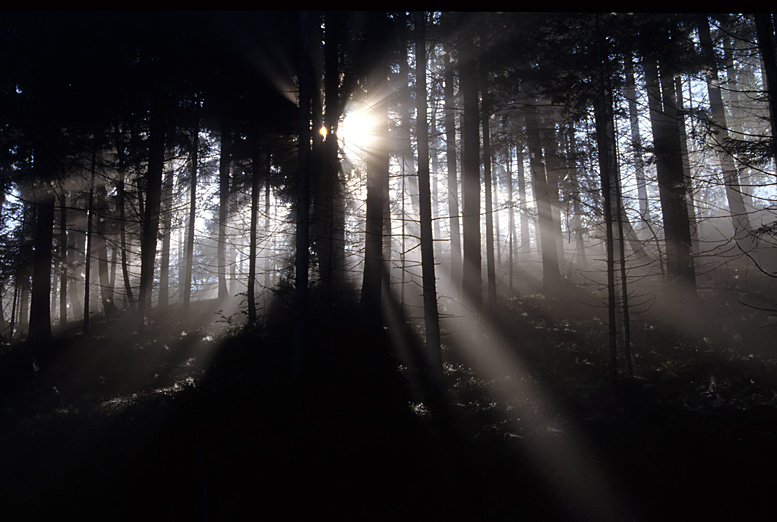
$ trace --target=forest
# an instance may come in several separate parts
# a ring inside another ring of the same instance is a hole
[[[0,519],[47,520],[72,516],[84,520],[249,520],[332,516],[342,520],[536,520],[540,521],[771,520],[777,512],[777,78],[777,19],[770,13],[498,12],[494,11],[5,10],[0,21]]]

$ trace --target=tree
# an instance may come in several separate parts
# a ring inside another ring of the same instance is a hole
[[[754,15],[757,35],[757,41],[763,64],[766,80],[766,89],[768,97],[771,128],[771,144],[772,158],[777,162],[777,61],[775,58],[775,48],[774,25],[771,19],[773,15],[762,13],[758,13]]]
[[[428,121],[426,90],[427,81],[426,72],[426,63],[425,14],[417,11],[414,16],[415,30],[417,108],[418,174],[420,221],[422,260],[422,273],[424,316],[430,387],[434,389],[438,386],[442,375],[441,347],[435,275],[429,162]]]
[[[251,178],[250,236],[249,239],[249,268],[247,282],[247,295],[248,317],[247,327],[251,327],[256,321],[257,317],[255,293],[256,281],[257,232],[257,228],[259,204],[261,170],[261,151],[259,143],[254,143],[251,164],[252,169]],[[269,176],[268,171],[264,174]]]
[[[494,250],[494,216],[492,173],[490,130],[489,120],[491,115],[491,111],[485,61],[481,60],[478,70],[480,83],[481,101],[481,109],[480,113],[482,128],[483,178],[483,185],[485,193],[485,214],[487,293],[489,306],[495,306],[497,298],[496,293],[496,280]]]
[[[385,44],[387,37],[385,14],[370,15],[368,30],[366,55],[377,61],[367,73],[368,81],[368,98],[371,102],[370,115],[371,128],[367,129],[368,143],[365,148],[367,168],[367,182],[364,268],[361,301],[366,321],[374,331],[378,331],[380,327],[381,296],[386,267],[384,259],[383,248],[385,201],[387,197],[385,190],[389,172],[388,129],[388,99],[385,95],[388,85],[388,65],[380,50],[378,43]]]
[[[479,127],[480,123],[478,101],[476,52],[472,27],[467,23],[461,37],[458,55],[460,87],[463,106],[463,115],[461,135],[462,157],[462,190],[463,278],[462,287],[465,297],[475,311],[482,307],[482,288],[480,230],[480,146]]]
[[[540,246],[543,274],[543,288],[546,293],[554,293],[558,288],[560,281],[560,274],[557,245],[556,245],[551,201],[545,167],[544,155],[539,132],[540,125],[538,116],[533,108],[529,108],[525,114],[526,135],[528,151],[530,156],[531,179],[538,216],[538,241]]]
[[[219,167],[219,202],[217,252],[218,298],[221,302],[229,296],[226,281],[227,222],[229,217],[229,206],[232,134],[228,117],[223,114],[221,122],[220,136],[221,148]]]
[[[300,16],[299,71],[299,124],[296,235],[295,290],[294,311],[295,315],[292,375],[298,383],[304,376],[306,352],[308,337],[308,311],[309,229],[311,133],[310,129],[311,115],[311,81],[310,42],[307,37],[312,24],[309,13],[303,12]]]
[[[697,21],[701,50],[706,62],[706,72],[711,114],[711,134],[714,140],[723,175],[730,214],[736,240],[746,246],[751,234],[751,227],[744,201],[739,179],[739,173],[734,161],[734,157],[727,148],[727,141],[729,137],[727,121],[722,98],[717,63],[711,37],[708,18],[704,15],[697,15]]]
[[[661,63],[656,53],[647,51],[644,56],[643,67],[645,71],[659,187],[660,200],[662,208],[666,248],[668,284],[682,289],[684,294],[695,295],[696,291],[695,270],[692,250],[690,224],[686,198],[687,188],[683,172],[681,143],[672,75],[666,64]],[[652,31],[658,45],[667,45],[669,40],[666,28],[659,27]]]
[[[165,153],[166,101],[162,93],[157,92],[152,99],[150,110],[148,157],[148,165],[146,175],[146,192],[141,243],[141,265],[138,309],[141,326],[151,308],[151,299],[154,271],[157,237],[159,229],[162,183],[162,176],[164,168]]]
[[[200,110],[199,94],[194,99],[193,119],[194,123],[191,135],[190,160],[189,209],[187,225],[184,274],[181,284],[183,288],[182,296],[184,313],[188,314],[190,308],[192,279],[194,243],[197,210],[197,186],[199,154]],[[126,267],[124,254],[122,260],[126,282]]]
[[[458,185],[455,118],[457,110],[457,105],[454,96],[454,66],[453,47],[449,45],[445,52],[444,89],[445,101],[444,120],[446,152],[448,205],[450,236],[451,268],[450,275],[452,283],[458,287],[462,280],[461,239],[459,217],[459,194]]]

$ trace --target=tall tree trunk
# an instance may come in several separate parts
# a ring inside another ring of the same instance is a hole
[[[617,390],[617,340],[615,302],[615,282],[614,267],[615,259],[613,221],[617,214],[616,200],[617,196],[618,168],[616,156],[616,143],[613,116],[612,93],[610,87],[610,80],[605,61],[607,54],[603,48],[605,44],[603,35],[601,34],[597,16],[597,40],[598,70],[597,95],[594,100],[594,110],[597,146],[599,161],[601,190],[604,198],[603,207],[605,217],[607,266],[608,318],[609,342],[609,374],[611,398],[614,402]]]
[[[777,61],[775,57],[774,27],[771,19],[773,14],[765,13],[758,13],[754,15],[757,35],[758,46],[762,59],[766,80],[766,88],[768,96],[771,130],[771,148],[773,159],[777,162]]]
[[[52,337],[51,324],[51,312],[50,308],[52,244],[55,212],[55,194],[47,178],[51,176],[55,166],[54,158],[45,158],[41,163],[42,175],[43,179],[37,184],[35,192],[35,213],[36,217],[34,235],[33,271],[29,321],[29,329],[27,341],[32,348],[34,357],[37,349],[42,344],[50,341]],[[46,156],[47,151],[37,156]]]
[[[520,252],[525,256],[529,254],[531,249],[531,242],[529,232],[529,221],[528,204],[526,196],[525,171],[524,164],[524,152],[518,147],[516,147],[516,171],[518,186],[519,208],[519,213],[521,218],[520,241]]]
[[[82,319],[83,308],[80,298],[81,293],[78,274],[80,273],[79,267],[83,261],[85,249],[84,245],[85,241],[84,225],[77,219],[70,218],[69,222],[71,223],[71,229],[68,234],[68,259],[69,271],[71,275],[69,279],[69,289],[68,294],[71,308],[74,320],[78,320]],[[81,217],[82,213],[77,210],[76,215]]]
[[[545,164],[539,134],[539,125],[537,116],[534,111],[530,110],[525,113],[527,143],[529,148],[532,182],[538,214],[538,234],[543,270],[543,288],[546,293],[554,293],[558,288],[560,281],[560,273],[553,221],[551,202],[545,170]]]
[[[171,240],[172,206],[174,171],[170,169],[164,179],[161,210],[162,246],[160,256],[160,271],[158,301],[158,307],[165,308],[169,306],[170,252]]]
[[[99,184],[95,187],[95,192],[96,198],[94,211],[96,216],[95,231],[95,247],[99,273],[101,301],[104,313],[107,317],[113,314],[117,311],[113,298],[114,290],[110,279],[108,261],[107,244],[105,236],[106,232],[106,215],[107,211],[106,192],[105,182],[102,179]]]
[[[415,45],[417,64],[416,70],[417,108],[418,175],[422,266],[422,278],[427,359],[429,371],[429,385],[432,390],[437,389],[442,377],[441,341],[437,303],[432,226],[431,192],[430,185],[427,101],[426,84],[427,79],[426,66],[425,16],[423,12],[415,12]]]
[[[337,129],[342,110],[340,96],[340,58],[339,60],[341,22],[339,13],[328,12],[326,16],[324,57],[325,61],[325,88],[326,108],[324,118],[326,133],[323,146],[323,168],[321,186],[321,221],[323,225],[321,231],[323,237],[319,237],[319,261],[323,291],[327,298],[328,302],[332,303],[345,277],[344,270],[345,253],[344,248],[344,203],[340,187]]]
[[[386,90],[389,70],[385,63],[376,64],[368,79],[368,95],[375,92],[375,101],[371,111],[372,128],[368,130],[369,142],[365,147],[367,170],[366,219],[365,240],[365,255],[361,302],[365,320],[373,331],[379,331],[381,323],[381,298],[385,266],[383,256],[384,209],[386,196],[384,191],[389,169],[388,132],[388,100],[378,95]],[[375,38],[379,34],[383,34],[383,15],[375,14],[374,25],[370,27],[372,33],[369,49],[373,49],[372,45],[383,38]]]
[[[265,179],[264,200],[264,226],[266,241],[264,248],[265,253],[264,274],[264,278],[265,296],[268,292],[272,284],[272,277],[274,268],[273,263],[273,235],[271,232],[271,221],[270,217],[271,205],[271,180],[270,180],[269,172]],[[313,168],[311,163],[310,167],[311,173]]]
[[[220,302],[228,297],[228,289],[226,281],[226,250],[227,246],[226,229],[229,213],[228,209],[229,205],[230,174],[232,135],[230,124],[225,116],[221,122],[221,150],[219,168],[219,215],[217,249],[217,270],[218,298]]]
[[[94,248],[94,207],[96,176],[96,137],[92,137],[94,141],[93,145],[91,158],[89,191],[87,207],[87,220],[85,260],[84,296],[83,330],[88,331],[90,327],[91,311],[91,284],[92,280],[91,273]]]
[[[734,132],[739,135],[739,139],[745,139],[748,133],[748,131],[741,116],[742,112],[742,107],[739,95],[739,82],[737,68],[734,62],[734,51],[739,51],[738,46],[741,46],[741,42],[730,34],[725,38],[724,49],[724,54],[727,83],[727,89],[728,99],[727,106],[730,108],[728,112],[730,116],[729,128],[734,128]],[[738,165],[742,194],[745,206],[749,210],[753,210],[752,188],[750,178],[752,170],[747,162],[740,162]]]
[[[693,180],[690,167],[690,160],[687,145],[688,142],[684,114],[682,81],[678,74],[674,79],[674,89],[677,102],[677,109],[678,127],[680,142],[680,151],[682,159],[683,171],[683,175],[686,185],[686,205],[687,205],[691,239],[691,245],[694,256],[700,252],[698,236],[698,224],[696,216],[696,209],[695,198],[693,188]]]
[[[119,178],[117,190],[118,199],[117,203],[119,215],[120,229],[121,268],[125,291],[125,301],[131,305],[134,301],[133,293],[128,264],[128,253],[126,235],[126,231],[127,225],[125,207],[126,193],[125,188],[124,173],[123,170],[119,172]]]
[[[557,260],[560,272],[564,272],[565,257],[563,245],[563,239],[561,223],[560,192],[560,180],[566,168],[558,151],[559,132],[552,118],[548,123],[544,133],[547,139],[542,142],[545,150],[547,182],[552,221],[552,240],[555,246]]]
[[[508,212],[508,273],[509,289],[513,290],[514,260],[515,232],[515,217],[512,168],[512,145],[508,141],[506,149],[506,167],[507,198]]]
[[[146,187],[146,197],[141,244],[141,263],[140,286],[138,307],[141,331],[147,313],[150,311],[153,284],[157,237],[159,228],[162,184],[165,154],[165,113],[164,100],[158,95],[151,107],[149,137],[149,157]]]
[[[195,122],[192,134],[192,142],[190,154],[190,165],[189,210],[186,239],[185,258],[184,274],[182,283],[183,291],[182,296],[184,314],[188,316],[190,310],[193,264],[194,239],[196,226],[197,188],[197,182],[199,155],[199,129],[200,125],[199,106],[199,97],[195,97],[195,102],[197,106],[195,110]]]
[[[574,126],[570,124],[565,135],[565,141],[567,160],[566,166],[570,177],[570,184],[575,188],[570,195],[572,202],[572,216],[571,224],[572,232],[575,238],[575,252],[578,260],[577,264],[584,269],[587,265],[587,257],[584,236],[583,214],[581,207],[581,189],[579,173],[577,166],[578,155],[577,152],[577,145]]]
[[[701,50],[707,65],[706,71],[708,91],[712,116],[712,135],[717,145],[718,158],[720,162],[726,190],[726,194],[735,238],[742,246],[749,247],[749,240],[751,227],[741,190],[738,171],[733,157],[727,149],[726,141],[729,137],[728,128],[721,92],[715,55],[711,37],[708,19],[706,15],[697,15],[700,42]]]
[[[69,274],[68,271],[67,245],[67,197],[64,189],[60,195],[60,227],[59,244],[60,250],[59,254],[60,272],[59,312],[60,317],[59,321],[61,325],[67,324],[67,286]]]
[[[460,225],[459,220],[459,199],[457,165],[455,116],[457,109],[454,93],[454,71],[452,49],[449,48],[445,56],[444,89],[445,106],[444,113],[447,170],[448,204],[450,236],[451,282],[455,287],[459,287],[462,277],[462,263]]]
[[[468,31],[463,35],[461,49],[459,54],[460,88],[463,104],[462,141],[462,194],[463,198],[462,213],[463,237],[463,289],[465,297],[476,311],[482,307],[481,239],[480,232],[480,152],[478,92],[476,78],[477,68],[472,31]]]
[[[494,247],[494,210],[492,188],[493,188],[489,117],[490,119],[490,101],[488,95],[487,77],[482,64],[478,71],[479,75],[481,96],[481,115],[483,156],[483,185],[485,194],[486,261],[487,283],[487,296],[489,306],[494,307],[497,301]]]
[[[257,232],[257,228],[260,187],[260,156],[261,152],[259,144],[257,139],[257,143],[253,145],[251,163],[252,167],[251,184],[250,230],[249,245],[249,265],[247,285],[248,329],[256,322],[257,316],[255,293],[256,281]]]
[[[629,113],[631,141],[634,160],[637,190],[641,220],[640,229],[644,228],[644,223],[650,221],[650,211],[648,203],[647,187],[644,170],[644,161],[642,155],[642,144],[636,99],[636,83],[634,78],[633,61],[633,57],[630,53],[626,58],[625,63],[625,74],[626,78],[625,89],[625,96],[627,100]]]
[[[672,78],[668,72],[659,70],[659,64],[654,57],[646,57],[644,63],[654,143],[660,198],[663,216],[667,261],[667,274],[672,285],[682,288],[684,293],[692,296],[696,294],[695,270],[692,250],[690,224],[687,206],[686,194],[687,190],[683,172],[680,138]]]
[[[302,12],[300,16],[301,27],[300,36],[299,89],[299,113],[298,172],[296,226],[295,297],[294,305],[295,317],[292,371],[294,380],[298,383],[304,376],[307,352],[309,306],[308,299],[309,243],[310,170],[311,140],[310,124],[311,118],[311,43],[308,38],[312,24],[309,13]]]

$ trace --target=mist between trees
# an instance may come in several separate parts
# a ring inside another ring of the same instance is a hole
[[[697,301],[721,297],[774,316],[776,201],[774,126],[777,82],[774,24],[771,15],[498,13],[308,12],[84,12],[5,12],[0,37],[2,256],[0,328],[5,339],[26,339],[33,352],[60,329],[89,328],[91,317],[127,313],[141,332],[156,309],[179,307],[184,317],[193,302],[212,302],[231,322],[262,325],[271,296],[283,293],[296,310],[295,377],[304,379],[311,298],[323,297],[329,311],[350,288],[359,290],[365,320],[379,329],[386,294],[394,295],[425,333],[430,383],[442,372],[440,325],[451,317],[484,313],[519,294],[562,296],[573,287],[590,293],[590,307],[608,307],[612,381],[620,371],[633,372],[628,327],[635,314],[682,313]]]

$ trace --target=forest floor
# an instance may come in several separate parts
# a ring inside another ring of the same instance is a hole
[[[75,328],[61,332],[34,368],[22,344],[5,345],[0,356],[0,519],[39,520],[75,516],[82,520],[248,520],[335,516],[339,520],[715,520],[773,520],[777,510],[777,367],[774,325],[761,315],[697,312],[699,328],[687,329],[656,318],[635,317],[632,322],[635,378],[621,376],[614,400],[609,386],[607,330],[599,310],[569,304],[586,299],[569,293],[561,300],[532,295],[504,297],[496,312],[469,322],[457,316],[443,319],[445,373],[442,394],[427,394],[417,337],[402,317],[377,334],[365,331],[354,299],[315,314],[311,371],[305,386],[293,386],[289,378],[292,313],[280,298],[264,320],[266,327],[248,330],[221,320],[211,303],[201,303],[187,322],[158,311],[141,336],[128,316],[95,321],[88,335]]]

